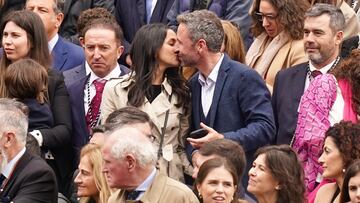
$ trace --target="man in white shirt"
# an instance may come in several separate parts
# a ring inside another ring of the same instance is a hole
[[[83,44],[85,52],[86,62],[79,66],[67,71],[63,72],[65,78],[65,82],[69,93],[72,110],[72,120],[74,128],[73,137],[73,144],[76,161],[78,157],[81,147],[89,142],[91,132],[91,128],[99,124],[100,107],[103,89],[106,82],[112,78],[117,78],[129,72],[129,69],[124,66],[118,64],[117,60],[123,52],[123,48],[122,44],[123,36],[122,32],[118,24],[114,21],[101,19],[93,20],[91,24],[84,28],[84,33]]]
[[[305,14],[304,33],[304,45],[305,53],[308,55],[309,61],[281,71],[277,74],[274,85],[274,89],[272,97],[272,103],[277,127],[276,144],[290,144],[295,131],[298,115],[298,110],[301,97],[316,74],[322,74],[327,73],[339,63],[339,51],[341,42],[343,38],[343,31],[345,23],[344,16],[341,11],[333,6],[329,5],[316,4]]]
[[[2,98],[0,102],[0,150],[1,154],[0,159],[0,169],[1,173],[0,180],[0,202],[34,203],[42,202],[44,203],[53,202],[57,202],[57,185],[55,175],[51,168],[47,164],[44,160],[37,156],[30,154],[25,148],[28,125],[28,121],[26,115],[18,108],[21,106],[17,101]]]
[[[60,71],[64,71],[78,66],[84,62],[85,58],[83,49],[79,46],[71,43],[67,41],[58,35],[59,29],[64,17],[63,11],[64,5],[65,0],[27,0],[26,3],[25,8],[34,12],[38,14],[42,20],[46,31],[49,44],[49,50],[53,57],[53,68],[54,68]]]

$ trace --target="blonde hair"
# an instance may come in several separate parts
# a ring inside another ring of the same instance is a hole
[[[105,175],[102,172],[102,157],[101,148],[99,145],[93,144],[86,144],[82,149],[80,155],[80,159],[86,156],[88,157],[90,164],[91,165],[94,178],[95,184],[99,192],[99,203],[107,203],[108,199],[110,196],[110,189],[106,181]],[[91,197],[81,197],[79,202],[82,203],[87,203],[90,201]]]
[[[238,61],[242,63],[245,63],[245,57],[246,53],[245,52],[244,43],[240,33],[240,30],[236,27],[229,21],[223,20],[221,20],[225,35],[224,38],[224,43],[225,47],[224,52],[226,52],[232,60]]]

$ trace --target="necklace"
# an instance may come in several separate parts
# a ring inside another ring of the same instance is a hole
[[[87,82],[87,99],[88,109],[89,123],[89,127],[93,128],[94,127],[95,127],[99,120],[100,112],[101,114],[101,109],[99,109],[98,113],[95,117],[95,118],[94,120],[92,109],[90,95],[90,77]]]

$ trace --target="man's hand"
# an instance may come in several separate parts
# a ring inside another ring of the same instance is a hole
[[[203,123],[200,123],[200,125],[203,129],[207,130],[208,134],[205,136],[201,138],[197,139],[191,138],[187,138],[187,141],[196,149],[198,149],[202,147],[205,143],[215,140],[224,138],[224,136],[216,131],[212,128],[208,126]]]

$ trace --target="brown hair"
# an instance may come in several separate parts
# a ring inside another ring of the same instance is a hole
[[[244,43],[240,33],[240,31],[236,25],[229,21],[225,20],[221,20],[222,25],[224,30],[224,43],[225,47],[224,51],[228,54],[230,58],[236,61],[238,61],[242,63],[245,63],[245,52]]]
[[[340,63],[338,67],[333,70],[332,72],[338,80],[345,80],[349,82],[351,86],[352,92],[352,97],[353,107],[352,105],[353,110],[358,114],[356,115],[360,115],[360,65],[359,60],[360,62],[360,51],[359,49],[355,49],[351,52],[350,56],[345,59]]]
[[[235,167],[239,178],[241,178],[245,170],[246,164],[246,158],[245,153],[242,147],[236,142],[231,140],[225,139],[219,139],[207,143],[202,147],[199,149],[199,153],[203,156],[210,156],[214,155],[228,159]]]
[[[355,124],[348,121],[340,121],[342,122],[336,124],[328,129],[325,134],[325,138],[330,137],[331,137],[333,141],[336,145],[340,152],[343,159],[344,164],[343,168],[347,168],[353,161],[360,158],[360,124]]]
[[[360,171],[360,160],[357,160],[349,166],[345,173],[340,196],[340,203],[346,203],[351,201],[349,194],[349,182],[351,178],[356,176]]]
[[[231,175],[233,179],[233,183],[235,187],[234,193],[233,195],[233,199],[230,203],[237,203],[238,201],[237,192],[238,182],[239,178],[236,170],[234,165],[226,159],[222,158],[214,158],[209,160],[208,160],[203,163],[200,168],[196,179],[195,182],[196,185],[201,185],[211,171],[217,168],[219,168],[224,167]]]
[[[261,33],[265,31],[262,25],[262,22],[259,21],[255,13],[259,12],[260,2],[263,1],[267,1],[277,10],[278,14],[277,21],[282,25],[283,29],[289,33],[291,39],[298,40],[303,38],[303,34],[304,16],[305,12],[310,6],[308,2],[303,0],[298,1],[296,0],[254,0],[250,14],[253,20],[253,23],[251,27],[252,32],[255,37],[259,36]]]
[[[77,28],[79,35],[79,37],[84,37],[84,30],[87,25],[91,24],[92,21],[97,19],[101,19],[105,21],[111,21],[116,22],[116,20],[114,16],[106,9],[101,7],[95,7],[97,8],[88,9],[82,12],[79,17],[77,23]]]
[[[44,103],[47,99],[48,74],[45,68],[38,63],[31,59],[21,59],[9,65],[5,72],[4,79],[6,89],[10,98],[16,98],[22,100],[28,98],[34,98],[40,103]]]
[[[279,180],[280,189],[276,203],[290,202],[293,203],[301,203],[305,202],[305,190],[304,177],[302,165],[298,158],[296,153],[290,146],[286,145],[273,145],[271,146],[267,146],[260,148],[256,151],[255,156],[256,157],[262,154],[266,155],[265,156],[265,162],[267,167],[269,168],[272,175],[278,182]]]
[[[51,57],[49,52],[48,45],[47,37],[43,23],[39,16],[35,13],[31,11],[25,10],[15,11],[11,13],[4,18],[0,28],[0,30],[4,30],[5,27],[8,22],[12,22],[21,28],[26,31],[30,49],[28,53],[28,58],[32,59],[44,67],[47,71],[51,65]],[[0,61],[0,97],[6,97],[7,91],[4,82],[4,75],[5,71],[11,62],[6,56],[4,49]]]

